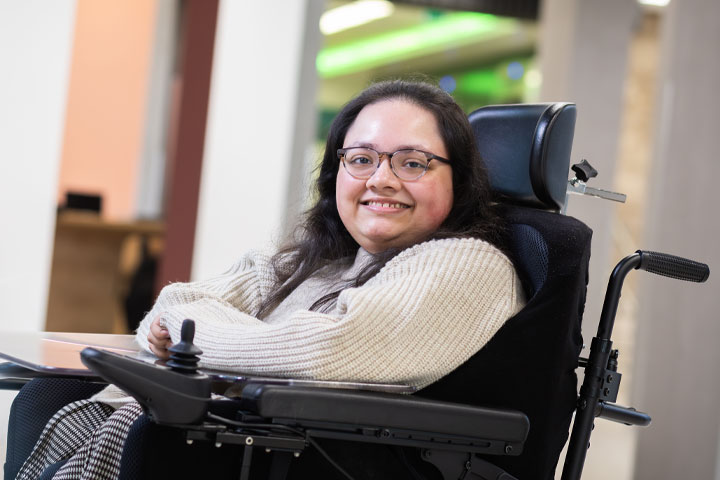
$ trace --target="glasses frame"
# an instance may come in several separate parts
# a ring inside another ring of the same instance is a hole
[[[347,148],[342,148],[337,150],[337,156],[342,163],[347,173],[354,178],[362,180],[366,180],[372,177],[381,166],[383,157],[387,156],[391,170],[398,179],[405,181],[411,181],[418,180],[426,174],[429,168],[431,161],[435,159],[444,163],[450,164],[449,160],[440,156],[422,150],[414,149],[400,149],[394,152],[381,152],[369,147],[351,147]],[[417,177],[410,179],[406,179],[399,176],[394,167],[392,160],[393,156],[400,152],[417,152],[423,154],[428,162],[425,166],[424,170]],[[374,152],[378,155],[378,162],[374,171],[369,176],[359,176],[352,174],[345,164],[345,156],[347,151],[358,149],[368,150]]]

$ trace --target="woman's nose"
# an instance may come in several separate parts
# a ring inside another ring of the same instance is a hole
[[[368,188],[382,189],[387,188],[398,190],[402,187],[400,179],[393,173],[391,166],[390,158],[386,156],[384,158],[380,157],[380,163],[378,167],[371,177],[367,180],[366,184]]]

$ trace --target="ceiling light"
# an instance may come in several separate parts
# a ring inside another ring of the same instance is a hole
[[[639,3],[643,5],[662,7],[663,7],[667,6],[670,2],[670,0],[638,0]]]
[[[394,5],[388,1],[384,0],[359,0],[327,11],[320,17],[320,29],[324,35],[328,35],[371,22],[371,21],[390,16],[394,10]]]
[[[490,37],[508,35],[517,31],[517,23],[512,19],[500,18],[490,14],[471,12],[453,12],[420,24],[399,30],[393,30],[367,38],[364,38],[340,45],[323,48],[319,53],[316,61],[317,69],[321,77],[326,78],[353,73],[366,70],[393,62],[397,62],[464,45],[477,43]]]

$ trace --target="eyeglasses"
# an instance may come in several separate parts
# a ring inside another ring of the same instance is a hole
[[[391,170],[400,179],[409,181],[416,180],[423,176],[427,171],[431,160],[436,159],[444,163],[451,163],[447,159],[425,151],[410,149],[399,150],[393,153],[387,152],[379,152],[371,148],[363,147],[353,147],[345,149],[338,149],[337,154],[349,174],[358,179],[369,179],[380,166],[381,158],[386,155],[389,159]]]

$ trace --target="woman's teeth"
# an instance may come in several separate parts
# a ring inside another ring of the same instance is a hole
[[[365,203],[369,206],[376,206],[388,208],[390,207],[395,208],[409,208],[409,206],[403,204],[397,203],[383,203],[371,201]]]

